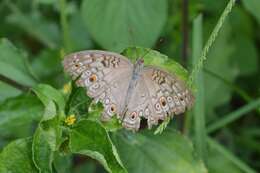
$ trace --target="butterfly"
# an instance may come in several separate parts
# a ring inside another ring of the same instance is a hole
[[[71,75],[74,80],[77,79],[76,84],[87,89],[87,95],[94,99],[96,102],[101,101],[104,106],[104,110],[101,116],[101,121],[109,121],[114,115],[118,118],[124,128],[136,131],[140,128],[141,119],[146,119],[148,127],[150,129],[153,125],[157,125],[160,120],[164,120],[168,117],[172,117],[179,114],[184,113],[187,109],[191,108],[194,102],[194,98],[191,91],[186,87],[184,81],[180,80],[177,76],[157,67],[151,66],[144,66],[144,60],[141,58],[137,59],[134,64],[127,58],[119,54],[107,51],[91,50],[87,50],[70,54],[65,57],[63,61],[64,70]]]

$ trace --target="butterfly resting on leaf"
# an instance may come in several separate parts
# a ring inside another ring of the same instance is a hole
[[[141,57],[133,64],[125,57],[119,54],[105,51],[99,51],[91,50],[73,53],[66,56],[63,62],[65,71],[71,75],[73,79],[78,79],[76,82],[78,86],[86,87],[88,96],[92,97],[96,102],[101,101],[104,106],[104,110],[101,116],[101,121],[108,121],[115,115],[121,121],[124,128],[136,131],[140,128],[141,119],[147,119],[148,128],[158,124],[159,120],[164,120],[168,117],[182,113],[193,106],[194,98],[190,90],[186,87],[184,82],[179,79],[176,75],[169,73],[157,67],[151,66],[144,66],[144,61]]]

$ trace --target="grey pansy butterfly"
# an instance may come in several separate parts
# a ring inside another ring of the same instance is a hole
[[[117,118],[121,120],[123,127],[136,131],[139,129],[141,120],[143,118],[147,119],[148,126],[150,129],[153,125],[157,125],[159,120],[163,120],[168,117],[182,113],[193,105],[194,99],[191,92],[180,79],[176,76],[156,67],[150,66],[144,66],[144,61],[140,58],[133,64],[125,57],[119,54],[105,51],[98,51],[93,50],[89,51],[84,51],[73,53],[65,57],[63,63],[65,71],[71,75],[73,79],[79,78],[76,85],[88,88],[86,93],[96,101],[101,101],[104,106],[104,112],[102,113],[101,120],[106,121],[110,120],[113,115],[117,115]]]

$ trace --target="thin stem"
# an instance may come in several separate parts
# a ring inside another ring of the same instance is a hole
[[[246,105],[233,112],[232,112],[227,115],[226,115],[221,119],[209,126],[207,130],[208,133],[211,133],[227,125],[228,124],[233,122],[239,118],[240,118],[247,113],[260,106],[260,98],[256,99],[258,100],[253,101]]]
[[[256,173],[256,171],[251,168],[245,163],[237,157],[234,155],[224,147],[214,140],[210,138],[207,138],[207,141],[211,148],[217,151],[221,154],[227,159],[237,166],[239,168],[245,172],[248,173]]]
[[[2,81],[14,87],[19,90],[26,92],[30,90],[30,87],[26,86],[16,82],[16,81],[13,80],[2,75],[0,75],[0,81]]]
[[[211,76],[219,80],[229,87],[235,92],[245,101],[248,103],[251,101],[253,101],[253,98],[243,90],[243,89],[236,85],[231,83],[231,82],[215,73],[207,69],[205,69],[203,70]],[[260,115],[260,108],[256,108],[257,113]]]
[[[191,87],[193,85],[194,79],[197,75],[197,74],[203,67],[204,62],[207,58],[207,55],[209,51],[216,39],[216,36],[217,38],[219,32],[222,27],[225,20],[231,11],[233,7],[235,4],[236,0],[230,0],[222,14],[218,22],[210,36],[202,52],[198,62],[194,68],[193,68],[190,76],[188,80],[188,85]]]

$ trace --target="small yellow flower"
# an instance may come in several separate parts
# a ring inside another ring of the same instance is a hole
[[[64,94],[68,94],[71,90],[71,83],[68,83],[64,85],[63,88],[63,92]]]
[[[75,115],[73,114],[69,116],[65,119],[65,123],[68,125],[73,125],[75,123],[76,119]]]

